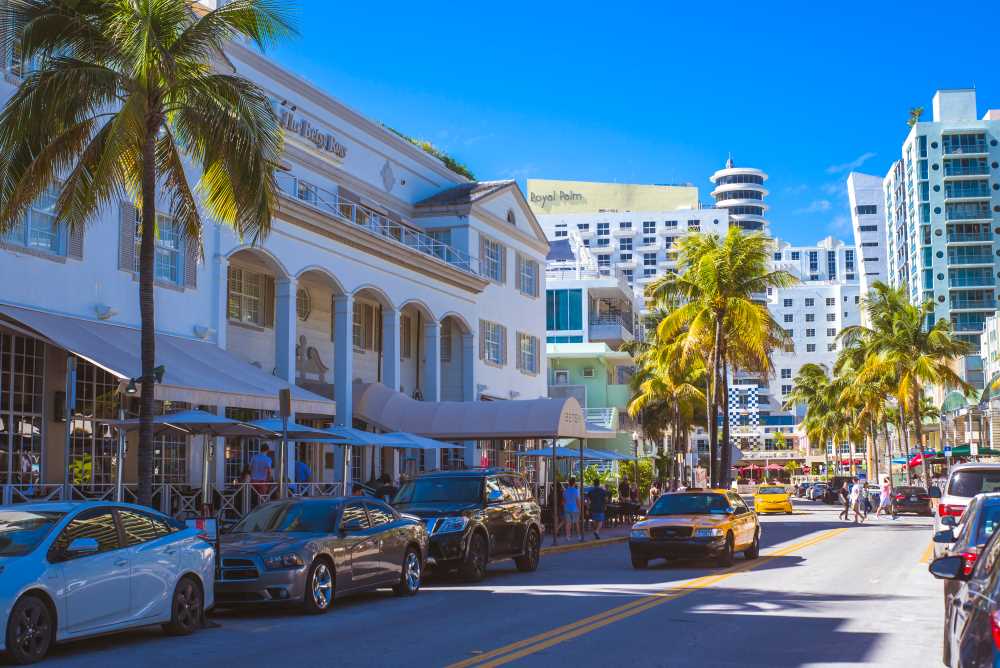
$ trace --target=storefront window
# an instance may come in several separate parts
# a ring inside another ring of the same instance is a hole
[[[0,331],[0,483],[29,485],[40,481],[43,428],[42,412],[43,408],[44,344],[39,340]]]
[[[260,450],[265,441],[256,438],[245,437],[241,438],[229,438],[225,440],[225,455],[224,474],[226,484],[237,484],[240,480],[244,469],[249,470],[250,461]],[[225,412],[226,418],[247,422],[274,417],[275,413],[272,411],[227,407]]]
[[[74,485],[109,485],[114,483],[117,452],[117,433],[104,421],[116,418],[118,409],[117,380],[113,375],[84,360],[77,358],[77,401],[71,433],[70,475]]]

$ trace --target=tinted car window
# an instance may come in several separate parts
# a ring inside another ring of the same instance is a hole
[[[499,479],[491,476],[486,479],[485,484],[487,501],[493,497],[498,493],[503,497],[503,492],[501,489]]]
[[[52,550],[55,555],[62,557],[66,549],[75,538],[93,538],[98,542],[98,552],[104,552],[116,549],[120,547],[118,532],[112,511],[108,509],[97,509],[82,512],[68,524],[53,544]]]
[[[319,533],[332,531],[336,505],[332,503],[311,501],[269,503],[256,509],[248,515],[233,529],[233,533],[276,532],[296,532]]]
[[[504,502],[520,501],[521,497],[520,493],[515,486],[513,480],[510,476],[502,476],[498,479]]]
[[[722,494],[700,493],[685,493],[683,494],[669,494],[662,496],[650,509],[647,515],[709,514],[725,514],[729,502]]]
[[[48,536],[52,529],[66,514],[61,512],[37,511],[28,512],[24,511],[5,511],[0,513],[0,557],[22,556],[31,552]]]
[[[340,525],[342,529],[349,530],[364,530],[371,527],[370,521],[363,505],[359,503],[351,503],[346,505],[343,511]]]
[[[368,507],[368,512],[371,524],[374,527],[381,526],[395,521],[395,517],[391,510],[383,506],[375,504],[370,504]]]
[[[962,470],[954,473],[948,483],[947,494],[953,496],[972,497],[980,493],[986,493],[1000,491],[1000,470]]]
[[[472,477],[434,477],[414,480],[404,485],[394,499],[395,504],[443,503],[476,503],[481,502],[483,497],[482,486],[482,478]]]
[[[154,540],[171,534],[174,530],[167,522],[160,518],[139,511],[119,510],[119,517],[125,537],[125,545],[130,546]]]
[[[531,488],[523,478],[519,476],[513,476],[512,479],[515,486],[519,491],[521,500],[526,501],[534,501]]]
[[[988,541],[995,531],[1000,522],[1000,503],[996,502],[986,504],[982,504],[976,523],[976,536],[975,545],[983,545]]]

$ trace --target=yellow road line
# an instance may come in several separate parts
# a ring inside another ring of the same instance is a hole
[[[448,668],[493,667],[502,665],[579,636],[720,582],[739,573],[751,570],[770,561],[831,538],[844,532],[846,527],[828,531],[786,547],[753,561],[747,561],[719,573],[703,576],[662,590],[606,611],[470,658],[450,665]]]
[[[933,543],[928,543],[927,547],[924,550],[920,559],[918,563],[923,564],[928,564],[931,559],[933,548]]]

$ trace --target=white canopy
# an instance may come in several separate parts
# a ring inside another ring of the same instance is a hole
[[[278,410],[278,390],[290,387],[295,413],[334,415],[334,402],[284,381],[236,357],[212,343],[157,333],[156,338],[156,363],[165,367],[164,380],[156,386],[156,399],[186,402],[195,405],[220,405],[263,410]],[[141,374],[140,331],[135,328],[0,304],[0,323],[36,336],[91,362],[122,379],[137,377]]]

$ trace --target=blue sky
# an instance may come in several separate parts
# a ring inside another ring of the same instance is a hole
[[[848,240],[850,228],[844,182],[850,168],[883,176],[899,153],[909,107],[923,105],[930,118],[931,97],[937,88],[976,86],[980,115],[990,106],[1000,109],[1000,55],[991,31],[1000,18],[1000,3],[848,2],[829,3],[617,2],[398,3],[394,1],[347,3],[318,0],[295,0],[299,37],[273,50],[272,55],[354,108],[405,133],[430,140],[468,165],[480,179],[533,177],[645,183],[694,183],[703,201],[710,201],[708,177],[732,152],[735,162],[767,170],[772,233],[794,243],[810,243],[830,233]]]

